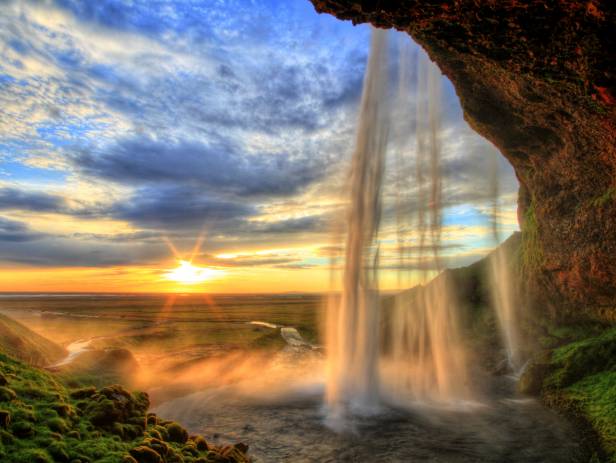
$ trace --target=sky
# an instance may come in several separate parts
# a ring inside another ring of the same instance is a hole
[[[0,291],[139,292],[312,292],[330,289],[330,255],[339,238],[336,224],[346,212],[345,189],[370,38],[370,28],[317,14],[308,0],[191,0],[8,1],[0,10]],[[500,174],[499,201],[500,240],[518,228],[515,216],[517,185],[512,169],[491,144],[473,132],[465,122],[454,89],[443,76],[442,125],[444,220],[442,254],[449,267],[466,265],[485,255],[495,244],[491,234],[489,170],[495,161]],[[407,46],[414,54],[423,53],[405,34],[391,32],[392,56]],[[174,280],[180,260],[189,260],[203,278]],[[384,270],[384,287],[395,286],[393,274]],[[384,250],[393,237],[384,232]],[[385,216],[384,231],[392,223]]]

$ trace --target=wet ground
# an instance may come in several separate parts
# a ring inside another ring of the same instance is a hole
[[[377,416],[354,418],[350,424],[351,431],[336,433],[326,427],[322,397],[322,387],[318,383],[302,382],[303,386],[291,386],[293,380],[281,379],[269,387],[257,387],[257,392],[250,392],[249,384],[212,388],[162,404],[155,411],[166,418],[178,420],[195,433],[202,433],[209,439],[220,443],[240,441],[247,443],[255,462],[423,462],[461,463],[478,462],[562,463],[585,461],[578,436],[570,424],[532,399],[514,396],[512,381],[502,377],[493,379],[491,390],[479,403],[453,410],[418,404],[402,409],[385,406]],[[260,375],[267,376],[269,371],[262,371]],[[262,382],[255,376],[255,384]]]

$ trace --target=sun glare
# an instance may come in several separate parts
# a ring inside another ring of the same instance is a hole
[[[194,266],[191,262],[184,260],[180,260],[178,267],[172,269],[165,273],[165,277],[170,280],[187,285],[201,283],[214,277],[219,272],[213,269]]]

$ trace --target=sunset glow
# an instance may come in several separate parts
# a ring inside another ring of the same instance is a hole
[[[204,282],[213,278],[222,272],[213,269],[194,266],[190,261],[180,260],[177,268],[168,271],[165,275],[167,279],[186,285],[192,285]]]
[[[355,26],[315,12],[309,2],[284,2],[284,9],[266,3],[235,5],[233,13],[222,3],[194,10],[179,2],[175,13],[159,18],[156,11],[136,5],[122,9],[121,22],[101,21],[71,3],[11,2],[3,9],[0,56],[5,117],[0,118],[0,284],[0,291],[206,292],[318,292],[331,290],[329,273],[341,245],[337,234],[346,215],[344,184],[352,149],[370,33],[367,25]],[[443,128],[444,216],[441,257],[452,267],[473,263],[492,248],[486,160],[497,151],[467,126],[451,83],[443,81],[446,123]],[[424,264],[410,253],[407,260],[412,265],[401,282],[395,275],[397,241],[392,213],[386,207],[380,233],[381,283],[385,289],[415,283]],[[502,239],[516,229],[517,182],[509,164],[499,157]],[[419,238],[409,233],[405,248],[416,249]],[[391,170],[384,184],[396,184]],[[474,165],[473,169],[460,171],[460,165]],[[392,202],[391,192],[385,192],[385,200]]]

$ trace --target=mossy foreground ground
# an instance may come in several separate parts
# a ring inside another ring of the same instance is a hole
[[[201,436],[189,436],[186,430],[176,423],[159,419],[156,415],[147,413],[150,402],[146,393],[130,393],[120,386],[110,386],[98,389],[94,388],[71,389],[66,387],[50,374],[44,371],[27,365],[0,353],[0,461],[14,463],[49,463],[54,462],[77,463],[97,462],[106,463],[163,463],[248,462],[247,447],[242,444],[221,448],[209,445]]]
[[[588,436],[590,446],[603,449],[604,454],[597,453],[594,461],[606,461],[616,463],[616,328],[604,329],[576,327],[561,327],[550,332],[543,342],[548,345],[553,344],[551,348],[537,355],[521,379],[520,387],[523,392],[540,393],[547,404],[563,411],[576,421],[580,427]]]

